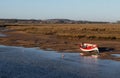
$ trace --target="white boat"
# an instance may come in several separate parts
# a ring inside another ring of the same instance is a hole
[[[99,50],[97,45],[95,44],[85,43],[81,43],[80,46],[80,50],[83,51],[87,52],[94,51],[98,52],[99,54]]]

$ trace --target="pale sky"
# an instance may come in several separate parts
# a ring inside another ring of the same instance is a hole
[[[78,20],[82,20],[99,21],[115,21],[120,20],[120,0],[0,0],[0,18],[18,19],[58,19],[65,19]]]

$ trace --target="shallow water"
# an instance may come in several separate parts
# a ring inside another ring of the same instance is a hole
[[[0,46],[0,78],[120,78],[120,72],[119,68],[120,66],[120,62],[116,61],[108,60],[103,60],[97,59],[90,57],[83,57],[78,53],[58,53],[54,51],[45,51],[35,48],[30,48],[16,47],[4,46]]]
[[[120,54],[112,54],[112,56],[119,57],[120,57]]]
[[[6,37],[6,35],[5,34],[1,34],[0,32],[0,37]]]

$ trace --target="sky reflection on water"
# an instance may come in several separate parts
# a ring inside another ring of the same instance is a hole
[[[6,35],[5,34],[1,34],[0,32],[0,37],[6,37]]]
[[[90,57],[84,57],[79,55],[81,54],[77,53],[58,53],[54,51],[46,51],[35,48],[28,48],[18,47],[2,46],[1,44],[0,49],[0,77],[3,78],[120,78],[120,69],[119,71],[120,62],[116,61],[108,60],[103,60],[97,59]],[[64,55],[64,58],[61,56]]]

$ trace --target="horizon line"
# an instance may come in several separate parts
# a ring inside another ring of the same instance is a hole
[[[118,22],[120,20],[112,21],[107,21],[95,20],[88,20],[84,19],[86,20],[82,19],[81,20],[79,19],[80,20],[76,19],[63,18],[52,18],[44,19],[32,18],[0,18],[1,19],[6,19],[10,20],[14,19],[19,20],[52,20],[56,19],[59,20],[63,20],[61,19],[65,20],[78,21],[84,21],[97,22]]]

